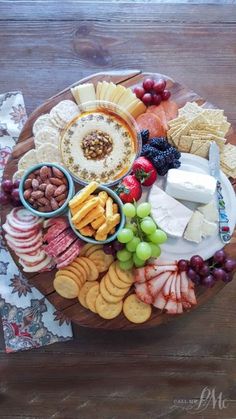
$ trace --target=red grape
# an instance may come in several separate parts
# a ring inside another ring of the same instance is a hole
[[[10,193],[12,191],[13,187],[13,182],[10,180],[7,179],[3,181],[2,184],[2,188],[4,192]]]
[[[214,286],[215,282],[213,275],[209,274],[211,275],[209,275],[202,279],[202,285],[207,286],[205,287],[210,288]]]
[[[152,97],[152,101],[153,105],[158,105],[160,104],[162,99],[160,94],[154,94]]]
[[[233,275],[229,273],[228,272],[223,280],[223,282],[227,283],[231,281],[232,281],[233,277]]]
[[[17,207],[21,205],[21,204],[20,200],[16,199],[12,199],[11,202],[11,204],[15,207]]]
[[[17,188],[15,189],[13,189],[11,194],[11,198],[16,201],[19,201],[20,200],[19,193],[19,189]]]
[[[193,281],[195,281],[195,278],[199,277],[198,276],[198,274],[191,268],[189,268],[187,272],[187,275],[189,278],[190,279]]]
[[[199,271],[199,275],[205,277],[209,275],[210,271],[210,269],[207,263],[204,263],[202,267]]]
[[[139,86],[138,86],[134,88],[133,91],[137,98],[141,99],[145,93],[145,91],[143,87]]]
[[[153,90],[157,93],[159,93],[163,92],[166,86],[166,81],[163,79],[159,79],[161,80],[156,81],[153,86]]]
[[[105,244],[104,246],[103,244],[103,249],[104,253],[109,255],[110,253],[111,255],[115,253],[115,251],[112,244]]]
[[[224,263],[224,266],[223,266],[226,272],[231,272],[236,269],[236,260],[228,259],[226,259]]]
[[[113,246],[116,252],[117,251],[121,250],[126,246],[122,243],[121,243],[117,240],[116,240],[113,242]]]
[[[225,271],[221,268],[214,268],[212,271],[212,275],[214,276],[215,280],[223,280],[223,282],[226,275],[227,275]]]
[[[6,205],[9,201],[9,197],[4,191],[0,191],[0,204],[2,205]]]
[[[145,93],[142,98],[143,103],[148,106],[149,105],[152,103],[152,95],[149,93]]]
[[[188,261],[183,259],[182,259],[178,261],[178,267],[179,271],[187,271],[188,267]]]
[[[148,78],[144,80],[143,83],[143,87],[147,92],[151,91],[154,85],[154,80],[149,78]]]
[[[222,249],[218,251],[214,254],[213,259],[215,262],[220,263],[220,264],[224,262],[226,258],[226,255],[223,249]]]
[[[161,93],[161,97],[163,101],[165,101],[169,99],[171,95],[170,91],[169,90],[165,90]]]
[[[192,256],[190,260],[190,264],[191,268],[192,268],[196,271],[198,272],[203,266],[204,265],[204,261],[201,256],[197,255],[193,255],[195,256]]]
[[[19,188],[20,183],[20,179],[16,179],[13,184],[13,188]]]

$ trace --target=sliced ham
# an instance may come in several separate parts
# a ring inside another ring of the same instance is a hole
[[[182,300],[181,294],[181,290],[180,286],[181,280],[180,274],[177,274],[175,285],[176,285],[176,290],[175,288],[177,302],[181,302]]]
[[[8,221],[6,221],[6,222],[2,227],[5,232],[14,238],[19,239],[26,239],[32,237],[38,230],[39,232],[40,226],[38,226],[35,228],[31,230],[28,230],[24,232],[20,232],[16,230],[9,225]]]
[[[40,231],[35,235],[33,237],[28,239],[24,239],[18,240],[11,237],[10,235],[6,234],[5,237],[8,243],[10,243],[12,246],[17,247],[25,248],[26,249],[34,245],[39,241],[40,241],[42,245],[42,232]]]
[[[174,265],[168,266],[170,265],[164,265],[160,266],[156,265],[152,264],[154,265],[148,265],[144,268],[145,270],[145,276],[147,281],[165,272],[175,271],[176,270],[176,266]]]
[[[183,307],[182,302],[177,302],[177,314],[182,314],[183,312]]]
[[[177,262],[176,260],[172,261],[165,261],[157,259],[154,259],[153,261],[153,265],[154,264],[158,266],[170,266],[175,265],[177,269]]]
[[[153,305],[157,308],[161,310],[163,310],[166,304],[166,298],[164,296],[162,291],[160,291],[156,296],[154,300]]]
[[[149,293],[148,286],[147,288],[147,283],[135,283],[135,291],[138,298],[142,301],[148,304],[150,304],[153,302],[153,298],[152,297]]]
[[[156,277],[153,278],[147,282],[148,289],[153,298],[155,298],[159,292],[160,292],[168,278],[171,276],[171,272],[168,271],[161,274]]]
[[[194,289],[194,285],[192,281],[190,280],[189,279],[189,283],[188,296],[187,301],[192,305],[196,305],[197,303],[195,294]]]
[[[9,242],[7,240],[7,242],[9,246],[18,256],[23,253],[29,253],[35,251],[40,248],[41,248],[42,244],[41,241],[38,242],[34,245],[27,248],[25,248],[14,246]]]
[[[41,261],[46,253],[42,250],[39,248],[37,251],[28,253],[21,253],[20,258],[26,262],[30,262],[32,263]]]
[[[65,252],[60,256],[56,259],[57,267],[58,268],[60,269],[67,266],[71,263],[72,263],[74,259],[78,256],[81,250],[84,245],[78,238],[67,250],[66,252]]]
[[[183,300],[187,300],[189,284],[188,281],[189,281],[187,276],[186,272],[181,272],[180,275],[180,288],[182,299]]]
[[[171,274],[165,283],[162,290],[164,296],[167,300],[170,296],[171,288],[171,284],[173,279],[173,273],[172,276]]]
[[[11,214],[11,213],[6,216],[8,217],[6,217],[9,224],[12,228],[19,232],[25,232],[33,229],[37,226],[41,225],[42,221],[42,220],[38,218],[38,220],[33,223],[21,223],[21,224],[15,221]]]
[[[167,312],[169,314],[177,314],[177,302],[171,299],[169,299],[166,304],[164,308]]]

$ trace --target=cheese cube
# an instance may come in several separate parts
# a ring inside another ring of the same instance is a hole
[[[193,213],[192,211],[182,204],[173,198],[168,195],[161,189],[157,186],[153,185],[150,192],[148,199],[152,207],[152,216],[159,228],[166,232],[167,235],[174,237],[182,237],[185,229]]]
[[[216,179],[210,175],[194,172],[177,169],[170,169],[167,176],[166,193],[177,199],[187,200],[188,201],[202,203],[207,204],[212,200],[216,190]]]

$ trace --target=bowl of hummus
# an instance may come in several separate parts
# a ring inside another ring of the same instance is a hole
[[[79,107],[79,114],[69,122],[62,134],[60,144],[60,149],[63,163],[74,179],[80,184],[85,185],[92,181],[96,181],[102,184],[110,187],[116,184],[125,176],[130,172],[134,161],[139,155],[141,150],[142,142],[137,125],[133,117],[117,105],[107,102],[97,101],[95,102],[88,102]]]

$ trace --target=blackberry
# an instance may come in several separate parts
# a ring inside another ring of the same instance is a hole
[[[157,169],[158,174],[161,176],[165,176],[167,173],[169,169],[168,167],[164,166],[163,168]]]
[[[149,138],[149,130],[147,129],[143,129],[143,131],[142,129],[140,133],[142,140],[143,144],[146,144],[148,142]]]
[[[163,151],[167,150],[170,146],[170,145],[165,137],[155,137],[150,140],[150,145],[157,148],[162,151]]]
[[[145,144],[142,149],[141,156],[144,156],[150,159],[152,159],[159,154],[159,151],[153,147],[150,146],[150,144]]]
[[[164,156],[160,155],[159,156],[155,156],[153,159],[153,163],[157,171],[160,169],[158,168],[163,168],[166,164],[166,162]]]
[[[181,166],[181,162],[179,160],[175,160],[172,162],[173,168],[179,168]]]

